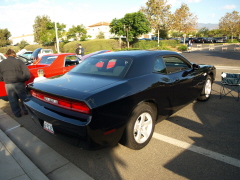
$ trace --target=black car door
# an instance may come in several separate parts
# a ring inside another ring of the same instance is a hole
[[[196,72],[192,69],[192,64],[190,63],[182,57],[175,55],[171,56],[165,56],[164,55],[163,60],[165,63],[168,76],[171,81],[171,83],[173,90],[172,103],[174,111],[179,109],[184,105],[194,100],[197,96],[199,92],[198,87],[195,85],[199,83],[197,82],[195,76],[197,76]]]

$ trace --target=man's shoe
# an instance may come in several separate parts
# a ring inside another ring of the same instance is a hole
[[[28,115],[28,111],[24,111],[24,115]]]
[[[21,117],[21,114],[16,114],[15,117]]]

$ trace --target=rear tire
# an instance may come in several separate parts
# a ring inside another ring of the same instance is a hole
[[[147,145],[151,139],[152,135],[153,135],[156,119],[156,108],[147,103],[143,103],[141,104],[135,108],[130,117],[121,141],[122,144],[132,149],[137,150],[141,149]]]
[[[207,76],[203,89],[200,95],[197,99],[197,100],[202,101],[207,101],[210,97],[212,89],[212,80],[211,76]]]

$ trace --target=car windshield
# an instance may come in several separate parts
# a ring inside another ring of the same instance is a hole
[[[113,57],[115,58],[95,57],[90,57],[74,68],[69,72],[72,72],[81,74],[92,75],[96,75],[112,77],[122,77],[124,76],[132,61],[131,59],[125,58],[119,58]]]
[[[52,64],[53,62],[57,57],[58,56],[42,56],[42,58],[39,63],[42,64]]]

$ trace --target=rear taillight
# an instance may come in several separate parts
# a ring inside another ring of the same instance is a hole
[[[90,114],[90,108],[83,102],[79,101],[75,101],[64,98],[57,97],[53,96],[43,93],[33,90],[31,90],[30,93],[32,96],[43,101],[53,105],[61,107],[67,109],[71,110],[76,111],[87,114]]]

